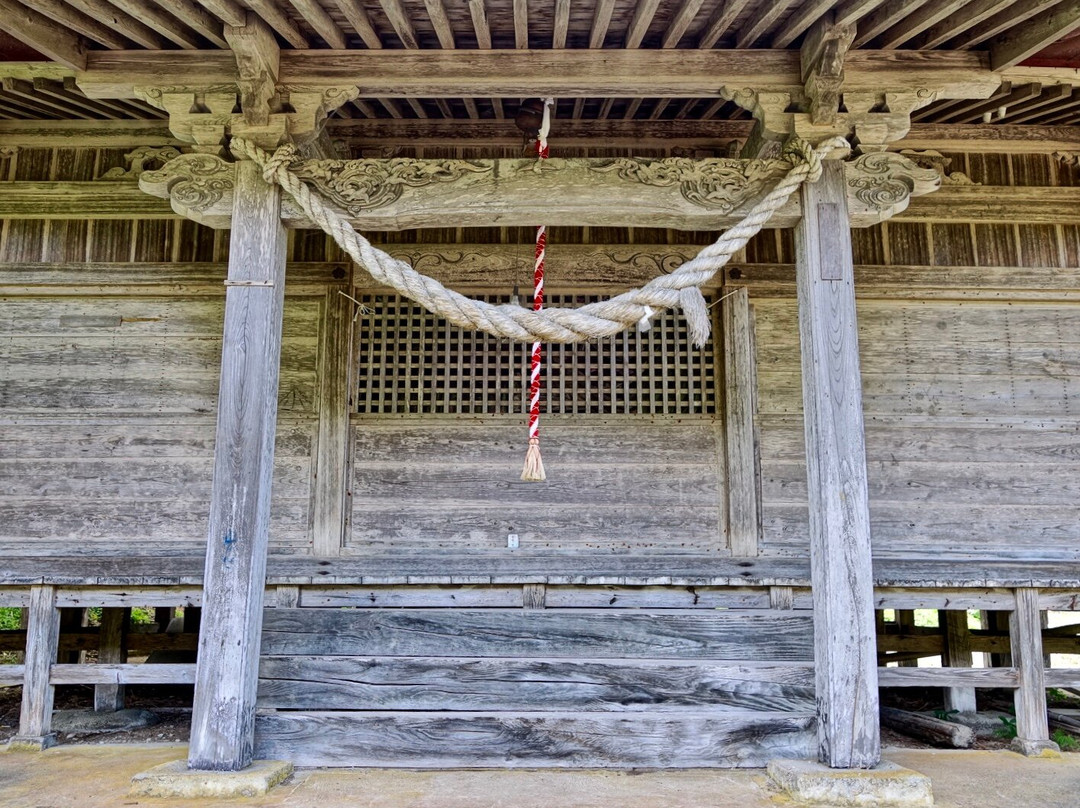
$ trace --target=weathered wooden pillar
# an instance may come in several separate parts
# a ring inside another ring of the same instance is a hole
[[[826,161],[820,181],[801,188],[803,218],[796,228],[797,278],[809,508],[811,571],[814,607],[815,659],[820,761],[834,768],[868,768],[880,760],[877,669],[867,479],[851,245],[843,165],[836,161]]]
[[[188,765],[191,769],[236,771],[252,762],[254,716],[268,535],[280,358],[286,248],[286,232],[280,221],[280,190],[266,183],[254,163],[242,162],[237,165],[228,274],[214,466],[204,583],[203,608]]]
[[[60,625],[60,612],[56,605],[55,587],[48,585],[31,587],[25,650],[24,674],[19,731],[12,743],[17,746],[44,749],[55,744],[55,734],[50,730],[55,688],[50,683],[51,667],[57,660]]]
[[[761,530],[760,505],[760,477],[755,435],[755,399],[756,391],[752,319],[747,290],[743,288],[731,291],[722,305],[722,318],[724,343],[726,471],[727,478],[729,547],[733,556],[746,557],[758,555]]]
[[[955,667],[972,668],[973,658],[971,647],[971,636],[968,624],[968,612],[964,610],[940,610],[938,614],[945,641],[942,663],[944,667]],[[944,705],[946,710],[954,710],[961,713],[975,713],[977,709],[975,688],[951,687],[945,689]]]
[[[103,607],[99,634],[98,655],[98,662],[110,664],[123,663],[127,661],[127,636],[131,613],[131,608]],[[113,712],[123,709],[125,700],[125,686],[120,684],[100,684],[95,686],[94,697],[94,708],[96,712]]]
[[[1037,755],[1046,750],[1058,751],[1058,745],[1050,740],[1047,713],[1045,675],[1038,589],[1030,588],[1019,588],[1015,590],[1016,606],[1010,617],[1010,642],[1012,661],[1017,670],[1018,685],[1014,693],[1017,735],[1013,743],[1014,748],[1026,755]]]

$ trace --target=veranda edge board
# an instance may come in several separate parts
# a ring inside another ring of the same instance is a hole
[[[562,768],[619,768],[762,767],[777,757],[810,758],[816,750],[816,720],[812,714],[755,712],[710,714],[696,707],[686,711],[656,711],[638,715],[614,713],[407,713],[282,712],[257,714],[255,754],[260,758],[287,759],[299,766],[361,766],[438,768],[529,767]]]

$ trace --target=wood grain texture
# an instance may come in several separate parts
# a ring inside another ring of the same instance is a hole
[[[95,688],[112,687],[122,687],[129,684],[191,684],[195,682],[195,663],[147,664],[143,663],[121,664],[58,664],[51,667],[50,681],[53,685],[62,684],[94,684]]]
[[[820,761],[836,768],[866,768],[877,764],[880,754],[868,495],[851,247],[842,166],[826,161],[820,182],[801,188],[804,218],[796,229],[797,275],[808,486],[811,572],[814,596],[814,626]],[[836,205],[841,228],[824,229],[818,215],[821,205]],[[838,273],[839,280],[823,280]]]
[[[98,664],[117,665],[127,662],[127,636],[131,615],[130,608],[104,607],[101,613],[97,660]],[[125,698],[125,689],[123,684],[118,683],[96,684],[94,691],[94,712],[114,712],[124,708]]]
[[[725,387],[724,403],[729,546],[734,557],[758,555],[761,530],[760,499],[760,473],[755,426],[757,377],[754,361],[753,330],[747,292],[743,289],[735,289],[722,303]]]
[[[267,656],[260,663],[259,708],[297,710],[564,711],[641,711],[696,706],[712,712],[757,711],[811,713],[814,707],[812,666],[804,663],[697,663],[633,660],[433,658],[311,657]]]
[[[18,737],[36,739],[43,745],[50,744],[52,710],[55,691],[49,680],[50,670],[57,657],[60,626],[60,613],[55,604],[55,587],[47,585],[31,587],[26,635],[23,674],[23,685]]]
[[[949,610],[939,612],[939,624],[944,627],[945,643],[942,665],[948,667],[972,668],[972,655],[970,645],[970,634],[967,611]],[[945,709],[966,713],[973,713],[977,711],[975,692],[973,688],[953,687],[945,689]]]
[[[219,405],[204,588],[204,618],[199,645],[199,660],[188,762],[193,769],[238,770],[251,763],[259,633],[262,617],[277,404],[285,273],[286,234],[279,217],[281,191],[265,183],[253,163],[238,165],[236,203],[230,247],[229,281],[263,282],[270,286],[233,286],[227,291]]]
[[[721,713],[715,718],[696,709],[688,713],[660,712],[639,716],[611,713],[568,714],[564,713],[461,713],[364,714],[325,712],[274,713],[257,716],[257,754],[263,758],[289,759],[297,765],[443,768],[592,767],[619,768],[646,767],[760,767],[776,757],[806,758],[813,750],[814,717],[807,715],[752,712],[744,715]]]
[[[1016,593],[1016,606],[1009,618],[1010,651],[1013,665],[1017,670],[1018,686],[1014,693],[1017,738],[1023,741],[1049,741],[1049,729],[1047,716],[1045,672],[1043,659],[1044,649],[1040,616],[1039,591],[1034,588],[1017,588]]]
[[[315,462],[315,476],[312,489],[313,537],[313,553],[321,557],[338,555],[344,542],[349,435],[350,346],[352,341],[351,327],[353,304],[338,287],[332,286],[327,291],[323,306],[324,313],[320,341],[318,452]]]
[[[648,613],[575,610],[443,610],[413,609],[401,611],[304,609],[268,609],[263,623],[262,648],[263,655],[320,655],[351,656],[361,652],[372,655],[515,657],[519,656],[561,658],[580,656],[607,658],[634,656],[657,658],[804,661],[810,657],[812,619],[807,615],[747,610]]]

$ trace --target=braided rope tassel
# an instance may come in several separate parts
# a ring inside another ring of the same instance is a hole
[[[545,481],[546,475],[539,447],[540,380],[542,365],[542,342],[538,340],[532,343],[530,374],[530,407],[528,421],[528,447],[524,466],[521,476],[522,481]],[[539,312],[543,307],[545,261],[547,236],[545,225],[539,225],[536,232],[534,276],[533,312]],[[537,158],[542,161],[550,155],[547,138],[550,128],[550,111],[555,102],[551,97],[544,100],[543,120],[536,143]]]

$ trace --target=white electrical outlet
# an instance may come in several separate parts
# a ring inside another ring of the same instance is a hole
[[[507,538],[507,545],[508,549],[518,549],[519,545],[519,538],[518,534],[510,533]]]

